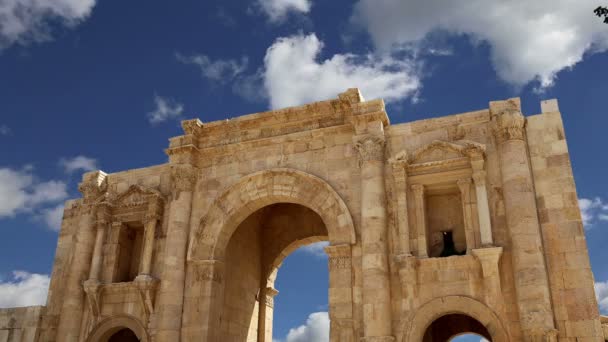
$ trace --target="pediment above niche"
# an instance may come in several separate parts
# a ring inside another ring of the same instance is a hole
[[[124,192],[116,197],[114,201],[113,200],[115,206],[119,206],[130,207],[139,206],[147,204],[151,199],[162,199],[162,195],[156,190],[145,188],[139,185],[132,185]]]
[[[416,164],[460,158],[464,157],[463,150],[464,152],[465,147],[461,145],[445,141],[435,140],[433,142],[418,149],[413,153],[411,162]]]

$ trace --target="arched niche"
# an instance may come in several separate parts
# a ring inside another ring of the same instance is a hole
[[[93,329],[87,338],[85,342],[108,342],[113,335],[124,329],[132,331],[140,342],[146,342],[150,341],[149,337],[143,324],[135,317],[128,315],[114,315],[101,320]]]

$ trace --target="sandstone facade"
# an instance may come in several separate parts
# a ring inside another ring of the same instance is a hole
[[[84,174],[80,189],[84,198],[66,202],[46,307],[0,311],[0,341],[138,341],[272,341],[274,282],[283,259],[293,250],[308,243],[328,240],[330,341],[400,342],[445,341],[464,332],[473,332],[496,342],[604,341],[604,333],[594,293],[593,280],[562,121],[555,99],[541,103],[542,114],[523,117],[518,99],[490,102],[488,109],[433,119],[390,125],[382,100],[364,101],[357,89],[349,89],[337,99],[215,122],[183,121],[184,135],[170,139],[167,164],[109,174],[100,171]]]

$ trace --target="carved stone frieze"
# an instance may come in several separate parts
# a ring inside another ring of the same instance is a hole
[[[355,147],[357,151],[359,158],[359,165],[361,165],[365,162],[370,161],[384,161],[385,141],[384,137],[377,135],[366,135],[355,140]]]
[[[351,258],[349,257],[342,256],[340,257],[332,257],[328,258],[328,265],[330,270],[335,269],[347,269],[351,268]]]

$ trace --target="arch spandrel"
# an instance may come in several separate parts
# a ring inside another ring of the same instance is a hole
[[[245,176],[225,190],[213,203],[207,213],[201,220],[192,237],[188,252],[188,261],[205,260],[221,260],[226,246],[233,232],[244,219],[257,210],[274,203],[289,203],[298,204],[309,208],[317,213],[322,219],[328,230],[330,244],[354,244],[356,240],[355,230],[352,218],[347,206],[337,192],[325,181],[318,177],[302,171],[286,168],[277,168],[261,171]]]
[[[441,317],[450,314],[460,314],[469,316],[482,324],[488,331],[492,337],[492,342],[510,342],[511,340],[508,333],[499,317],[494,311],[484,304],[472,298],[463,296],[447,296],[436,298],[426,303],[415,312],[414,316],[403,323],[402,337],[401,342],[417,342],[422,341],[427,328],[436,320]]]

